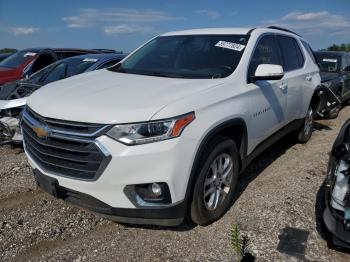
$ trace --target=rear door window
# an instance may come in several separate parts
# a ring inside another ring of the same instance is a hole
[[[279,48],[274,35],[266,35],[261,38],[258,43],[254,51],[249,67],[248,72],[248,76],[253,76],[259,64],[271,64],[282,65],[281,60],[279,53]]]
[[[304,58],[298,44],[294,38],[286,36],[282,36],[278,35],[277,37],[281,52],[283,60],[283,67],[284,71],[290,71],[302,68],[302,67],[304,63]]]

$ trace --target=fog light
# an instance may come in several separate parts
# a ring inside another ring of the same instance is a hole
[[[151,189],[154,195],[158,197],[162,195],[162,190],[161,186],[157,183],[152,183],[151,185]]]
[[[164,182],[152,182],[154,183],[140,184],[132,185],[128,185],[124,188],[124,192],[131,202],[135,204],[135,206],[148,206],[163,205],[167,205],[172,203],[170,192],[168,185]]]

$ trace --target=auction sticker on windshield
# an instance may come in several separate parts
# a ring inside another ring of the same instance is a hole
[[[223,41],[220,41],[214,46],[219,47],[220,47],[232,50],[241,52],[245,47],[245,45],[243,45],[235,43]]]

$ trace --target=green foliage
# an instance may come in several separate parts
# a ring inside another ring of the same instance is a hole
[[[234,224],[231,226],[230,235],[231,240],[230,238],[231,247],[233,250],[236,256],[239,260],[242,259],[242,241],[240,231],[238,225]]]
[[[345,51],[350,52],[350,43],[347,44],[343,43],[339,45],[334,44],[331,46],[330,46],[324,50],[331,51]]]
[[[2,48],[4,49],[0,49],[0,53],[14,53],[18,51],[16,49],[8,48]]]
[[[249,244],[249,239],[247,236],[243,235],[242,236],[238,225],[234,224],[231,225],[230,235],[230,239],[231,247],[233,250],[238,260],[242,260],[249,252],[248,250]]]

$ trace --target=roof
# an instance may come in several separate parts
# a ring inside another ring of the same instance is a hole
[[[216,34],[220,35],[227,34],[234,34],[243,35],[248,33],[252,28],[206,28],[202,29],[195,29],[179,31],[175,31],[166,33],[161,36],[180,35],[197,35]]]

